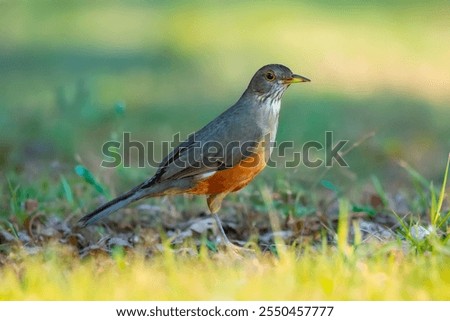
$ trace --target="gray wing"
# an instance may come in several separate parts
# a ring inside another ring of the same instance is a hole
[[[157,172],[151,180],[154,182],[197,176],[214,172],[232,167],[240,162],[252,153],[254,147],[260,141],[263,134],[259,128],[254,125],[255,120],[248,111],[243,110],[240,106],[235,105],[219,116],[200,130],[188,137],[188,139],[175,148],[161,163]],[[235,125],[238,119],[241,126]]]

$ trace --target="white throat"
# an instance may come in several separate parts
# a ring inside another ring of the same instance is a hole
[[[261,108],[263,108],[265,112],[264,121],[266,124],[270,124],[270,130],[269,128],[270,138],[270,142],[274,143],[276,138],[278,123],[278,119],[280,111],[281,103],[281,99],[276,98],[274,99],[264,99],[266,100],[261,99]],[[273,149],[272,143],[269,151],[270,155]]]
[[[281,99],[276,99],[272,100],[268,100],[267,103],[267,107],[270,111],[272,115],[277,116],[279,115],[281,104]]]
[[[274,117],[278,118],[278,117],[280,110],[281,105],[281,101],[282,100],[277,97],[273,99],[267,97],[261,96],[257,98],[259,100],[261,104],[261,108],[265,109],[265,110],[268,114],[269,117]]]

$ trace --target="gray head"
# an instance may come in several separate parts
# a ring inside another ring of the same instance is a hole
[[[261,67],[255,74],[250,82],[245,94],[251,94],[255,95],[260,99],[265,100],[268,98],[271,100],[280,100],[284,92],[292,83],[309,82],[309,79],[299,75],[294,74],[288,67],[278,64],[271,64]]]

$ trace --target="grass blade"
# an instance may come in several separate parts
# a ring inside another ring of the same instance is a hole
[[[399,163],[400,166],[405,169],[412,178],[419,183],[425,188],[428,189],[430,185],[430,183],[418,172],[409,165],[406,161],[402,160],[400,160]]]
[[[338,223],[337,240],[338,250],[346,256],[349,256],[351,253],[351,249],[348,243],[349,221],[348,222],[349,216],[349,201],[343,198],[339,200],[339,216]]]
[[[96,180],[94,176],[88,169],[81,165],[76,165],[75,170],[76,174],[83,178],[88,184],[93,186],[98,192],[106,196],[108,196],[108,194],[101,184]]]
[[[440,217],[440,213],[442,208],[443,201],[445,196],[445,192],[447,181],[449,169],[450,161],[450,152],[449,154],[443,180],[443,181],[437,204],[436,211],[433,215],[434,215],[434,219],[431,223],[435,226],[438,225],[438,221]]]
[[[69,184],[66,179],[62,174],[60,177],[61,183],[65,197],[67,201],[70,205],[73,205],[74,203],[73,195],[72,190]]]

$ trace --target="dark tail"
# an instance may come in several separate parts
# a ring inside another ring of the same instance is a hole
[[[114,199],[104,204],[92,212],[83,217],[79,220],[79,224],[84,227],[93,223],[126,206],[131,203],[140,199],[146,196],[145,192],[140,186],[133,189],[126,193],[121,195]]]

